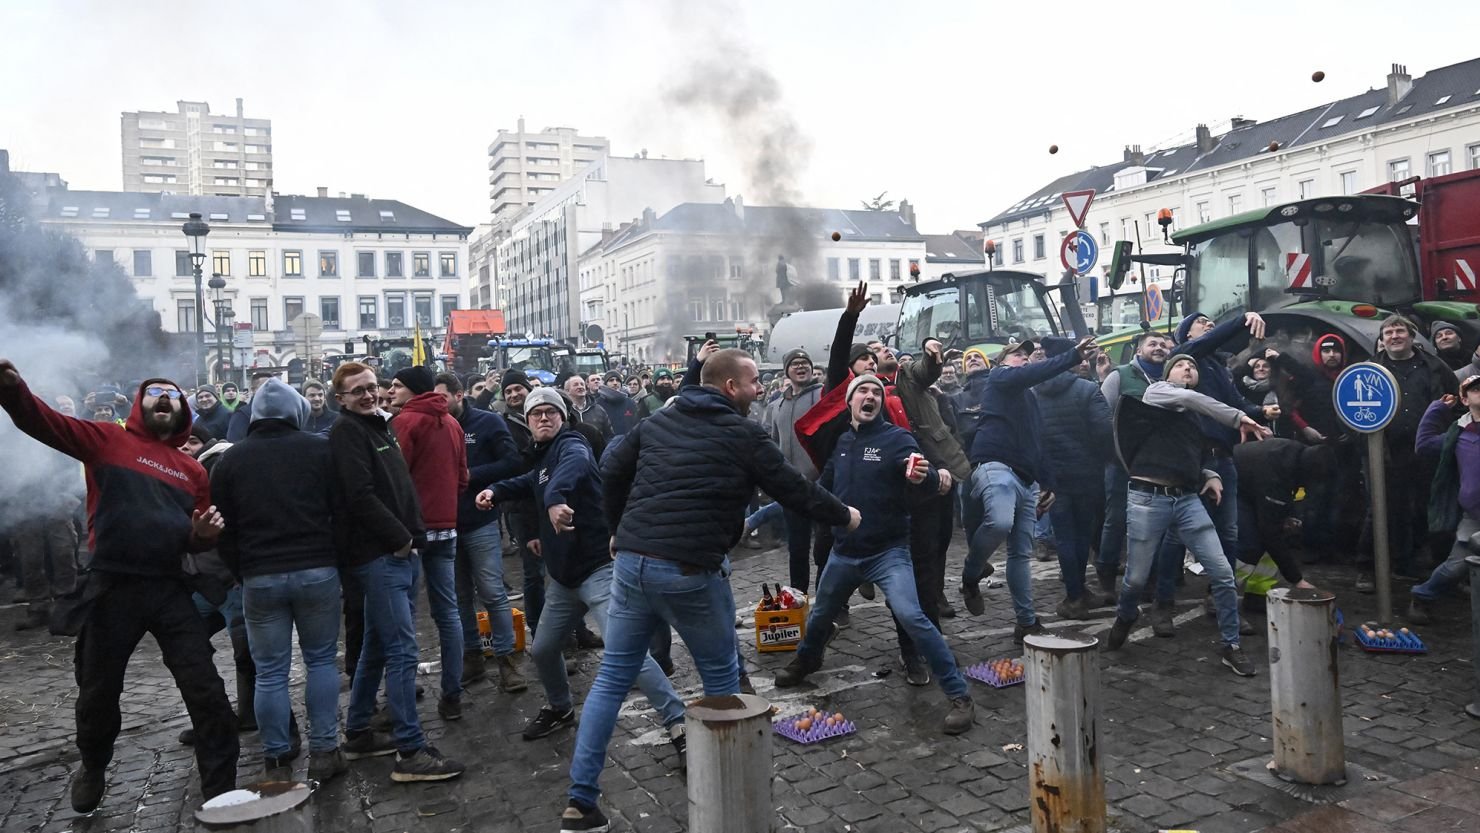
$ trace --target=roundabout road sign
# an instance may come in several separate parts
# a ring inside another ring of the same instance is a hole
[[[1065,236],[1061,245],[1061,262],[1065,269],[1073,270],[1079,276],[1085,275],[1094,267],[1098,257],[1098,245],[1093,236],[1082,229],[1071,232]]]

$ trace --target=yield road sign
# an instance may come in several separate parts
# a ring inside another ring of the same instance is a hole
[[[1092,235],[1082,230],[1077,230],[1066,235],[1061,245],[1061,262],[1065,269],[1073,270],[1079,276],[1085,275],[1095,266],[1098,256],[1098,245]]]
[[[1401,404],[1402,394],[1396,379],[1387,368],[1375,363],[1363,362],[1348,366],[1337,378],[1332,391],[1333,405],[1341,421],[1354,431],[1362,433],[1373,433],[1386,427],[1396,415]]]
[[[1084,228],[1084,219],[1096,193],[1094,189],[1063,192],[1061,197],[1076,228]]]

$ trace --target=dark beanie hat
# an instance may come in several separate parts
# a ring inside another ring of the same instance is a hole
[[[211,431],[199,422],[194,422],[191,428],[190,435],[195,437],[203,444],[208,444],[215,438]]]
[[[567,381],[575,376],[574,371],[566,370],[560,373],[555,377],[554,386],[558,388],[563,388],[566,381]]]
[[[527,376],[522,370],[516,369],[512,369],[505,372],[502,377],[501,390],[506,390],[513,385],[518,385],[523,387],[527,390],[533,389]]]
[[[862,358],[872,353],[867,344],[863,343],[855,343],[849,348],[848,359],[848,364],[851,368],[852,364]]]
[[[423,366],[411,366],[397,372],[393,378],[399,381],[416,395],[431,392],[435,386],[435,377],[431,370]]]

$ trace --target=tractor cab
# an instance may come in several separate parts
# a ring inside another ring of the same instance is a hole
[[[948,273],[937,279],[906,286],[894,339],[900,349],[917,350],[926,338],[938,338],[946,348],[963,350],[976,345],[1002,345],[1010,342],[1088,332],[1072,281],[1049,288],[1039,274],[991,269],[959,273]]]

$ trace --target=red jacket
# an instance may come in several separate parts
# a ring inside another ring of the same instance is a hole
[[[144,384],[136,396],[125,427],[113,422],[95,422],[62,415],[32,394],[24,382],[19,387],[0,390],[0,403],[20,430],[39,441],[85,464],[92,568],[103,572],[150,576],[179,576],[182,554],[208,548],[192,540],[192,512],[210,507],[209,480],[202,466],[177,448],[188,438],[192,418],[187,399],[182,398],[185,417],[178,433],[162,441],[146,429],[141,408]]]
[[[403,455],[408,465],[420,504],[424,524],[427,530],[455,529],[457,525],[458,494],[467,486],[469,478],[464,432],[457,421],[449,414],[445,397],[440,393],[430,392],[412,397],[393,421],[393,427]]]

